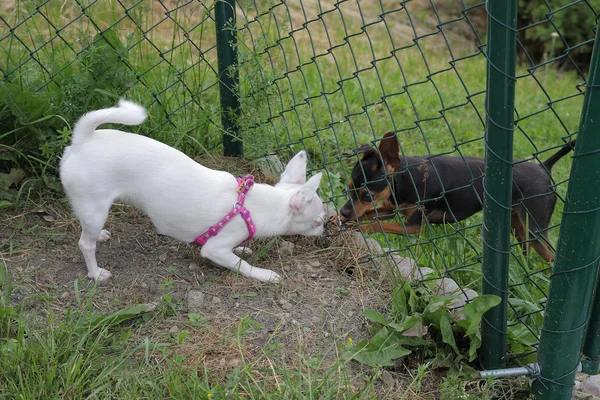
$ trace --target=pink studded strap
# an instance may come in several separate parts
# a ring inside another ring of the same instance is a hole
[[[232,209],[216,224],[212,226],[204,233],[196,238],[192,243],[200,246],[205,245],[210,238],[217,235],[222,228],[226,225],[238,214],[244,219],[249,233],[247,238],[237,246],[243,246],[251,240],[255,234],[256,228],[251,218],[250,212],[244,205],[245,199],[248,192],[254,185],[254,179],[253,175],[248,175],[242,178],[237,178],[238,186],[238,197]]]

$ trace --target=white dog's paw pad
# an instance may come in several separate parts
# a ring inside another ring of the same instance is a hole
[[[102,282],[108,280],[112,275],[109,271],[99,267],[99,271],[94,273],[90,273],[89,272],[88,277],[97,281]]]
[[[111,234],[110,232],[106,230],[102,230],[98,238],[98,242],[104,242],[109,240],[110,238],[111,240]]]

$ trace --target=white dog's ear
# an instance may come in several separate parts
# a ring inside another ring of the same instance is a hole
[[[293,214],[297,214],[302,212],[306,204],[311,201],[316,194],[320,184],[322,177],[322,173],[318,173],[312,177],[304,184],[300,190],[291,197],[290,202],[290,208]]]
[[[279,183],[286,184],[304,184],[306,181],[306,174],[307,156],[306,151],[303,150],[299,152],[290,160],[281,176]]]

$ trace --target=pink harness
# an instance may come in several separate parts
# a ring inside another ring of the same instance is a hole
[[[239,214],[245,221],[249,234],[247,238],[237,246],[243,246],[251,240],[255,234],[256,228],[251,218],[250,212],[244,205],[246,195],[255,183],[253,175],[247,175],[242,178],[237,178],[238,186],[238,197],[232,209],[216,224],[210,227],[206,232],[195,239],[192,243],[200,246],[205,245],[210,238],[217,235],[221,229],[231,221],[236,214]]]

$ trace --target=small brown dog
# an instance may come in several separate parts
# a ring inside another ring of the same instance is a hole
[[[430,224],[440,224],[461,221],[482,210],[484,159],[476,157],[432,156],[410,156],[405,158],[405,162],[400,158],[398,140],[392,132],[385,135],[380,142],[378,150],[370,146],[363,146],[357,150],[357,154],[363,154],[362,159],[354,166],[349,183],[350,198],[340,211],[342,221],[365,219],[373,222],[359,226],[363,232],[383,232],[397,234],[415,234],[421,232],[426,219]],[[575,144],[574,139],[541,164],[526,162],[516,163],[513,168],[513,178],[511,228],[526,252],[526,240],[547,261],[554,260],[554,253],[548,248],[547,229],[557,198],[553,188],[550,173],[554,164],[573,149]],[[394,218],[397,211],[408,217],[405,223],[379,221]],[[373,208],[374,203],[383,202],[380,207]],[[527,225],[531,235],[527,235]]]

